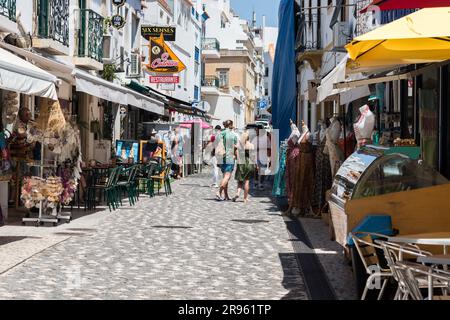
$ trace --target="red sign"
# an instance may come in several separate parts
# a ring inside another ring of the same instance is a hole
[[[177,76],[150,76],[150,83],[179,83],[179,77]]]

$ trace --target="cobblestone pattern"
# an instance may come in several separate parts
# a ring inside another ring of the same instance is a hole
[[[299,218],[303,227],[318,257],[333,288],[338,300],[357,300],[355,283],[350,266],[343,253],[343,248],[335,241],[330,240],[328,227],[322,219]]]
[[[101,218],[89,228],[76,228],[76,221],[55,232],[68,239],[35,255],[19,265],[0,275],[0,299],[308,299],[284,222],[266,194],[256,195],[249,204],[214,201],[214,191],[209,188],[209,176],[201,175],[177,182],[173,188],[175,193],[169,197],[161,196],[151,199],[141,198],[137,206],[124,208],[112,213],[101,213]]]

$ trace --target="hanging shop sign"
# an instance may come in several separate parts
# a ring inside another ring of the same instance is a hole
[[[163,34],[161,34],[159,38],[150,38],[149,49],[149,63],[144,66],[149,72],[164,73],[179,73],[187,68],[183,63],[168,46],[164,41]]]
[[[319,85],[320,87],[321,81],[319,80],[309,80],[308,83],[308,100],[311,102],[316,102],[317,98],[317,89]]]
[[[145,39],[150,40],[150,38],[158,38],[162,33],[165,41],[175,41],[176,37],[176,28],[174,27],[169,27],[155,26],[143,25],[145,26],[141,26],[141,34]]]
[[[112,0],[112,4],[115,6],[119,7],[123,6],[126,2],[126,0]]]
[[[111,16],[111,24],[114,28],[119,29],[123,28],[123,27],[125,24],[125,18],[118,14]]]
[[[178,84],[179,82],[179,77],[177,76],[150,76],[150,83],[157,83]]]

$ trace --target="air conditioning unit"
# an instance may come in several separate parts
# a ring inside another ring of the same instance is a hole
[[[344,46],[351,40],[351,36],[350,23],[347,21],[343,22],[337,22],[333,27],[333,45],[334,49],[344,49]]]
[[[141,75],[141,60],[140,55],[135,53],[131,53],[130,56],[130,62],[128,70],[127,77],[135,77],[139,78]]]

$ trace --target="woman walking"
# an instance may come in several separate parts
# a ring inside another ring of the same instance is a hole
[[[237,162],[237,167],[235,175],[235,178],[238,182],[238,186],[236,195],[233,199],[234,203],[238,199],[243,188],[244,191],[244,203],[248,202],[249,191],[250,185],[250,180],[254,175],[256,170],[255,159],[251,159],[252,153],[253,155],[254,145],[250,141],[249,133],[247,131],[242,134],[241,138],[238,143],[236,150]]]

